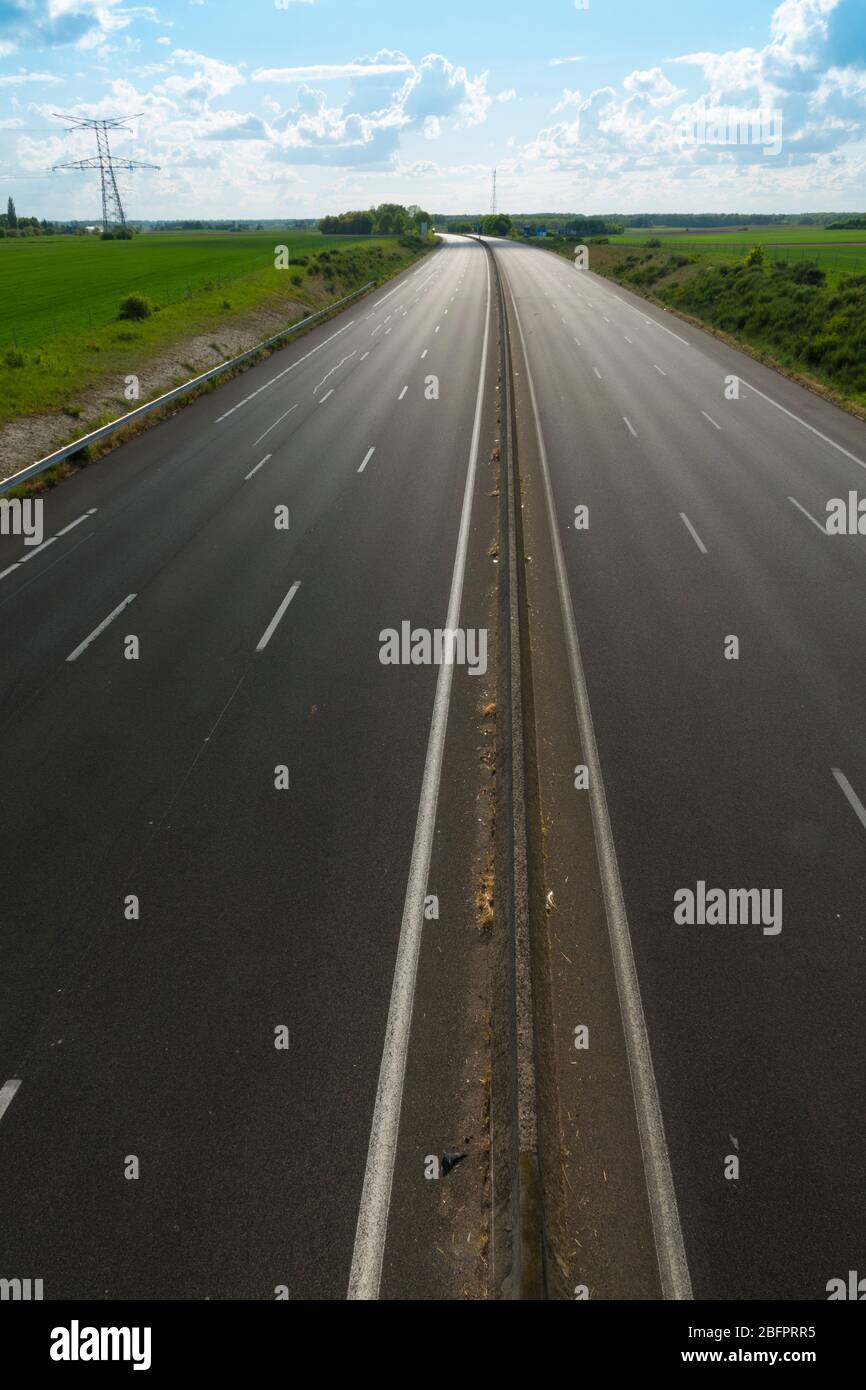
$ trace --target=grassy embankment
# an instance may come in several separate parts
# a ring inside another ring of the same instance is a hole
[[[128,373],[139,373],[168,349],[196,335],[214,334],[214,366],[220,359],[219,332],[252,318],[258,310],[284,311],[287,324],[351,292],[369,280],[381,283],[406,266],[425,248],[419,239],[329,237],[314,232],[270,231],[261,234],[151,233],[126,241],[102,241],[97,238],[51,237],[0,241],[0,424],[40,412],[67,413],[71,438],[75,437],[74,421],[83,415],[79,398],[106,381],[121,382]],[[118,319],[120,301],[132,293],[143,295],[154,306],[151,315],[135,322]],[[275,269],[275,246],[289,247],[289,268]]]
[[[866,244],[852,245],[858,233],[822,233],[811,227],[780,232],[756,230],[748,233],[692,236],[628,236],[589,246],[590,268],[711,329],[859,413],[866,412]],[[575,242],[558,239],[543,244],[565,256],[573,259]]]

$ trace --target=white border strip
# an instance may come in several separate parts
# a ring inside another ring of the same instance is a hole
[[[520,320],[513,294],[510,295],[518,330],[534,418],[548,512],[551,537],[581,745],[589,771],[589,791],[597,854],[634,1098],[663,1295],[666,1299],[689,1300],[693,1298],[663,1122],[633,952],[576,626],[536,394]]]
[[[398,948],[347,1295],[349,1300],[374,1300],[378,1298],[384,1254],[419,955],[424,921],[423,911],[432,849],[454,665],[445,661],[439,669]],[[446,622],[447,629],[454,630],[459,623],[477,465],[490,332],[491,274],[487,263],[487,299],[485,325],[472,436]]]

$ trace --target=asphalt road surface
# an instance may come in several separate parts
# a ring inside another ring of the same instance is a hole
[[[464,931],[476,843],[476,707],[486,681],[455,665],[443,702],[439,667],[380,663],[381,629],[442,628],[454,603],[465,625],[485,626],[495,571],[487,554],[497,518],[486,467],[494,443],[496,362],[487,255],[478,244],[449,240],[380,291],[62,485],[45,503],[45,544],[36,551],[9,537],[0,542],[0,708],[3,716],[2,955],[0,978],[0,1212],[3,1277],[42,1278],[46,1298],[267,1298],[346,1297],[355,1250],[360,1296],[479,1294],[481,1166],[462,1162],[447,1190],[423,1177],[424,1156],[480,1144],[482,1110],[467,1112],[483,1049],[479,947]],[[405,903],[410,971],[394,992],[412,1004],[412,942],[421,955],[415,1003],[416,1044],[398,1058],[375,1107]],[[439,898],[439,920],[418,920],[417,885]],[[385,1190],[364,1186],[372,1133]],[[442,1259],[442,1224],[461,1233],[459,1259]]]
[[[864,535],[830,536],[823,530],[828,499],[866,493],[866,429],[861,423],[749,358],[599,277],[542,250],[495,242],[524,342],[549,470],[552,508],[591,712],[612,837],[607,868],[621,885],[673,1186],[674,1209],[693,1293],[698,1299],[825,1299],[827,1281],[860,1268],[866,1237],[866,1125],[864,1119],[866,906],[866,745],[862,736],[866,672],[863,615]],[[572,1269],[604,1296],[659,1296],[646,1255],[647,1205],[634,1180],[635,1124],[620,1123],[605,1140],[606,1112],[621,1114],[622,1046],[609,1063],[616,1084],[585,1092],[595,1107],[570,1114],[565,1141],[576,1156],[606,1144],[606,1171],[585,1180],[586,1238]],[[556,992],[574,1025],[594,1012],[596,1050],[562,1059],[571,1076],[603,1070],[616,995],[609,966],[587,977],[586,962],[598,948],[585,918],[576,876],[586,852],[577,820],[572,841],[552,827],[547,870],[557,909]],[[568,663],[563,661],[559,714],[547,698],[552,821],[579,815],[588,793],[573,788],[576,726]],[[682,924],[675,921],[675,893],[714,889],[770,889],[763,922]],[[548,563],[551,545],[535,422],[523,429],[533,571]],[[536,619],[554,643],[565,644],[554,582]],[[613,1271],[609,1250],[592,1252],[594,1210],[621,1242]],[[524,361],[517,356],[518,406],[525,426],[532,404]],[[621,1210],[611,1214],[597,1190],[623,1184]],[[575,528],[577,507],[588,507],[588,527]],[[740,378],[738,400],[725,397],[733,376]]]

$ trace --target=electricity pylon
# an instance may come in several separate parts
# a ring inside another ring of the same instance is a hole
[[[93,130],[96,135],[98,156],[52,167],[56,170],[71,169],[87,170],[99,168],[101,183],[103,232],[110,232],[115,225],[125,229],[126,221],[115,174],[115,170],[159,169],[157,165],[117,158],[111,154],[108,130],[126,129],[125,122],[135,117],[120,117],[104,119],[81,118],[60,113],[52,113],[62,119],[71,122],[70,130]]]

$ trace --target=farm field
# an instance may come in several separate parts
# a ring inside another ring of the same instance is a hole
[[[866,244],[866,231],[849,230],[825,231],[819,227],[812,226],[777,228],[757,226],[746,231],[729,228],[688,231],[682,228],[659,228],[632,229],[611,239],[618,244],[640,245],[648,237],[657,235],[665,237],[665,244],[679,244],[699,247],[711,240],[734,245],[824,245]]]
[[[119,301],[131,293],[142,293],[161,307],[207,292],[208,288],[225,289],[239,279],[250,278],[264,295],[283,291],[288,273],[274,269],[274,246],[287,245],[291,259],[357,243],[366,249],[393,247],[393,239],[355,238],[271,229],[261,233],[144,233],[129,241],[103,241],[96,236],[0,239],[0,352],[10,347],[46,347],[59,337],[104,326],[116,320]]]

